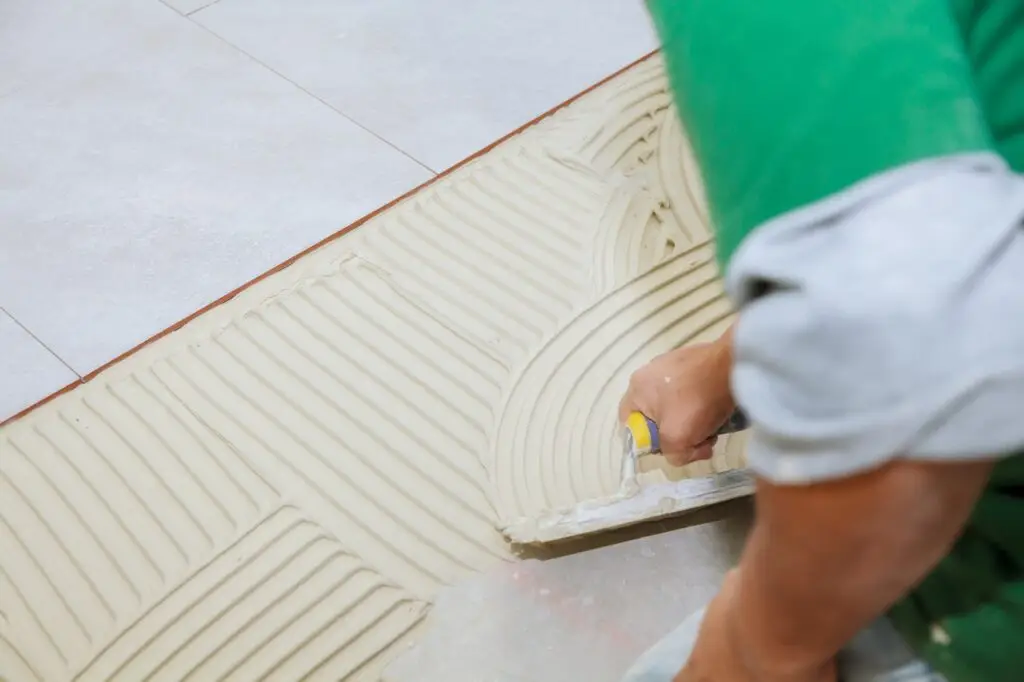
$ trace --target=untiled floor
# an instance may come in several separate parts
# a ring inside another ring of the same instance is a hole
[[[673,112],[661,59],[653,56],[349,232],[295,261],[0,431],[0,570],[0,677],[15,680],[377,680],[390,660],[433,628],[429,615],[440,591],[516,558],[499,529],[526,524],[533,538],[548,536],[545,512],[585,505],[569,534],[651,518],[739,492],[728,482],[744,462],[741,439],[724,438],[713,460],[675,469],[662,460],[637,467],[638,495],[621,495],[622,449],[614,416],[621,388],[637,365],[676,344],[717,338],[733,318],[713,261],[706,213],[689,147]],[[657,588],[677,593],[690,608],[712,592],[727,564],[709,532],[699,530],[670,543],[660,562],[635,567],[636,551],[564,563],[536,579],[574,582],[572,570],[593,574],[592,594],[638,570],[659,574],[686,555],[676,582]],[[615,659],[587,679],[610,682],[644,646],[681,614],[659,601],[662,619],[616,645]],[[520,632],[535,630],[502,605],[501,617]],[[529,652],[522,665],[546,672],[548,665]],[[632,612],[638,621],[651,605],[641,598]],[[465,671],[449,680],[495,679]],[[604,600],[607,618],[625,611]]]
[[[515,3],[385,0],[7,0],[0,9],[0,420],[103,364],[209,302],[411,188],[654,48],[653,35],[640,0],[524,0]]]

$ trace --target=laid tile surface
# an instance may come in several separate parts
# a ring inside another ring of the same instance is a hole
[[[87,3],[74,0],[4,0],[0,8],[0,97],[32,84],[62,78],[74,73],[73,66],[89,63],[121,48],[127,43],[137,43],[144,38],[145,22],[138,21],[148,13],[120,12],[125,0],[91,0]],[[116,35],[103,27],[112,25],[119,27]]]
[[[219,0],[162,0],[166,4],[183,14],[189,14],[213,4]]]
[[[0,289],[6,309],[81,374],[87,373],[164,328],[430,177],[430,172],[160,2],[97,1],[92,15],[72,0],[21,0],[13,3],[1,33],[19,44],[0,49],[0,87],[10,94],[0,99]]]
[[[657,43],[641,0],[576,0],[553,3],[545,0],[500,3],[436,0],[432,2],[333,0],[223,0],[192,15],[195,20],[304,87],[435,170],[444,169],[653,49]]]
[[[77,379],[76,375],[5,312],[0,309],[0,422]]]

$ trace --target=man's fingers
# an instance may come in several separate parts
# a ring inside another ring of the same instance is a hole
[[[690,426],[695,420],[688,417],[674,416],[668,418],[664,424],[659,424],[659,438],[662,451],[670,461],[679,460],[685,464],[694,459],[694,450],[704,445],[712,439],[696,441],[705,434],[693,430]]]
[[[619,403],[618,416],[620,423],[625,423],[630,413],[636,411],[635,404],[630,393],[628,391]]]
[[[719,437],[718,435],[713,435],[697,445],[696,447],[699,449],[707,448],[708,452],[712,451],[715,445],[717,444]],[[698,457],[697,459],[703,459]]]
[[[717,442],[717,436],[713,436],[700,444],[692,448],[676,449],[664,452],[663,453],[667,461],[674,466],[683,466],[693,462],[710,459],[713,455],[713,450],[714,446]]]
[[[712,459],[713,453],[714,443],[718,440],[716,439],[708,443],[703,444],[694,449],[691,462]]]
[[[631,413],[636,412],[642,413],[655,420],[656,416],[649,408],[654,407],[649,400],[645,400],[645,394],[634,389],[631,381],[631,386],[627,390],[620,401],[618,411],[618,415],[620,423],[624,424]]]
[[[688,451],[676,452],[664,452],[662,453],[667,461],[673,466],[678,467],[684,466],[692,461],[693,461],[693,450],[686,450]]]

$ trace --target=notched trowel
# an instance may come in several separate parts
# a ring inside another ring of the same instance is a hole
[[[556,542],[672,515],[750,494],[754,488],[754,478],[747,469],[734,469],[705,476],[641,486],[637,479],[639,458],[660,453],[660,440],[656,424],[640,412],[634,412],[629,417],[623,430],[624,451],[620,489],[610,497],[584,501],[563,509],[547,511],[536,517],[520,519],[502,528],[502,532],[511,542],[523,544],[543,544]],[[750,425],[746,416],[738,409],[718,431],[716,435],[725,435],[746,429]]]

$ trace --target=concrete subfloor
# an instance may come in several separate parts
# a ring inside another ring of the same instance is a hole
[[[703,607],[716,593],[724,575],[738,560],[753,516],[750,499],[732,501],[665,522],[647,524],[553,548],[526,558],[522,563],[501,566],[443,590],[427,620],[426,636],[386,669],[384,682],[562,682],[566,680],[617,682],[637,657],[694,611]]]

